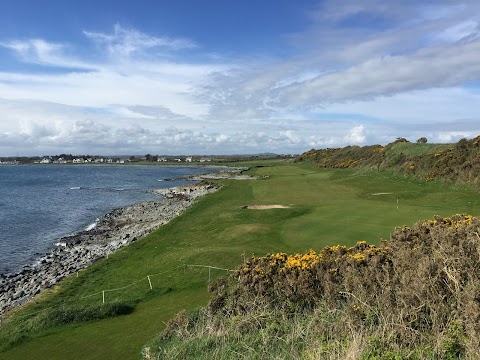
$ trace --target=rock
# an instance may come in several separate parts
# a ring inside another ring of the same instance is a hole
[[[21,297],[25,294],[24,290],[20,290],[16,292],[15,292],[12,297],[12,300],[15,300]]]
[[[171,220],[189,207],[196,198],[217,190],[217,188],[210,185],[198,184],[191,184],[180,188],[160,189],[153,192],[164,196],[164,200],[160,202],[156,201],[146,202],[114,210],[105,215],[98,223],[96,228],[89,231],[83,231],[73,235],[62,238],[57,243],[63,245],[54,247],[49,253],[43,255],[34,265],[25,265],[19,273],[0,274],[0,315],[4,313],[9,309],[27,301],[44,290],[56,284],[69,275],[110,254],[145,235]]]

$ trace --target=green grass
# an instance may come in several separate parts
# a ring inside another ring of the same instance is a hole
[[[95,306],[102,303],[102,290],[128,286],[138,280],[136,284],[125,289],[106,293],[106,302],[120,301],[136,304],[132,314],[31,330],[36,326],[17,316],[0,333],[0,359],[139,359],[142,346],[164,327],[166,321],[183,308],[191,309],[206,304],[208,300],[207,287],[208,269],[182,266],[186,264],[209,265],[232,269],[242,261],[242,255],[263,255],[270,252],[303,252],[311,248],[319,250],[326,245],[342,244],[350,245],[361,239],[374,243],[389,236],[395,226],[410,225],[421,219],[431,218],[436,214],[447,216],[457,213],[480,214],[480,194],[470,191],[447,188],[433,182],[414,181],[383,174],[362,174],[352,170],[318,169],[306,164],[300,165],[284,161],[255,162],[265,166],[253,168],[249,173],[263,177],[259,180],[237,181],[221,181],[222,190],[204,198],[180,217],[107,259],[103,260],[65,281],[39,301],[19,311],[18,315],[23,315],[49,307]],[[248,210],[241,207],[252,204],[261,205],[276,204],[289,205],[288,209]],[[27,338],[18,338],[15,346],[9,348],[8,343],[15,340],[12,334],[24,328]],[[150,290],[146,275],[159,274],[151,277],[154,290]],[[215,270],[211,272],[212,277],[226,275],[224,271]],[[97,294],[85,299],[79,297],[90,294]],[[382,195],[371,195],[380,192],[389,193]],[[397,211],[397,196],[400,202]]]
[[[395,153],[402,153],[409,156],[414,156],[426,154],[433,154],[440,151],[445,149],[452,148],[452,144],[429,144],[427,143],[423,144],[419,143],[399,142],[401,143],[396,143],[391,147],[391,151]]]

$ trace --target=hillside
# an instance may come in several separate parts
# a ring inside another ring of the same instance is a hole
[[[167,328],[155,342],[144,349],[144,359],[174,359],[178,358],[215,359],[245,358],[258,359],[478,359],[480,350],[480,218],[456,214],[450,218],[436,217],[432,220],[418,222],[412,227],[397,228],[391,238],[377,247],[360,241],[354,247],[327,246],[318,253],[312,250],[303,254],[290,255],[277,253],[245,260],[229,278],[219,280],[209,286],[212,297],[207,308],[188,313],[181,312],[167,324]]]
[[[342,148],[331,148],[319,150],[311,150],[301,155],[297,161],[302,162],[313,162],[317,167],[336,168],[358,168],[390,171],[399,174],[403,174],[424,180],[441,180],[449,182],[476,184],[480,184],[480,135],[470,140],[463,139],[455,144],[442,144],[410,143],[405,139],[401,138],[385,146],[378,145],[366,146],[349,146]]]

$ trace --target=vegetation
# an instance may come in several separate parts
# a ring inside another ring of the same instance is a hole
[[[480,218],[462,215],[456,215],[450,218],[437,217],[433,220],[416,223],[412,228],[405,227],[397,228],[391,238],[377,246],[358,241],[354,247],[327,246],[318,253],[312,250],[302,254],[290,255],[278,253],[248,259],[227,279],[220,279],[209,286],[212,297],[207,308],[187,314],[182,312],[169,322],[159,340],[144,350],[145,359],[167,359],[192,357],[224,359],[236,358],[239,353],[248,358],[272,358],[313,359],[324,358],[441,359],[476,358],[480,352],[480,224]]]
[[[208,269],[184,266],[188,264],[209,265],[232,270],[255,254],[302,253],[314,248],[319,255],[325,246],[335,244],[355,248],[357,240],[370,239],[371,243],[381,246],[379,238],[389,238],[394,226],[404,224],[410,225],[422,218],[430,218],[435,214],[445,217],[455,212],[480,214],[480,194],[469,188],[444,186],[434,181],[426,182],[382,172],[361,173],[353,169],[320,169],[308,163],[294,164],[288,161],[271,159],[267,161],[238,163],[251,166],[249,174],[259,176],[258,180],[237,181],[227,180],[218,181],[222,189],[196,203],[184,214],[158,230],[74,276],[64,280],[57,286],[3,321],[0,331],[0,359],[125,359],[140,358],[140,349],[165,327],[165,323],[183,309],[187,309],[186,317],[197,316],[199,329],[210,297],[208,293]],[[241,344],[227,341],[232,350],[251,358],[258,357],[256,342],[269,332],[290,335],[271,338],[271,352],[287,357],[299,342],[304,342],[304,333],[319,322],[330,322],[342,315],[341,311],[320,311],[321,298],[315,306],[304,304],[292,315],[297,305],[293,300],[288,303],[290,312],[283,312],[274,307],[266,308],[262,316],[272,320],[259,332],[242,332],[244,342],[254,350],[250,351]],[[383,349],[385,339],[369,338],[352,339],[347,337],[317,338],[319,346],[311,356],[321,352],[340,353],[356,341],[360,345],[367,341],[372,350]],[[466,344],[463,340],[468,334],[463,323],[451,323],[445,333],[452,334],[442,346]],[[127,313],[92,311],[93,315],[85,310],[102,308],[102,290],[120,289],[105,293],[105,307],[117,303],[129,305]],[[212,348],[210,356],[217,345],[229,339],[224,337],[199,337],[198,342]],[[290,207],[285,209],[249,210],[242,207],[250,204],[282,204]],[[212,270],[211,277],[215,279],[226,274],[224,270]],[[236,326],[243,327],[245,316],[238,314]],[[63,311],[67,314],[56,321],[42,321],[53,318]],[[145,277],[153,273],[151,290]],[[190,311],[203,306],[195,315]],[[284,322],[287,317],[296,321]],[[253,319],[259,312],[251,312]],[[202,354],[193,353],[194,359]]]
[[[405,138],[400,138],[384,147],[379,145],[361,147],[357,146],[349,146],[342,148],[319,150],[310,150],[299,157],[299,162],[314,162],[318,167],[339,168],[356,168],[380,170],[386,170],[396,174],[408,175],[423,180],[438,180],[456,183],[480,184],[480,135],[470,140],[463,139],[455,144],[427,144],[427,138],[419,138],[416,143],[410,143]]]

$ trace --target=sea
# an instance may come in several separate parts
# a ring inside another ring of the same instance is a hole
[[[60,238],[84,230],[92,228],[101,216],[116,208],[130,205],[141,201],[160,200],[160,196],[148,190],[184,185],[193,181],[178,178],[185,176],[216,171],[214,168],[189,166],[152,166],[130,165],[1,165],[0,170],[0,275],[20,271],[23,265],[33,263],[39,256],[45,254]]]

